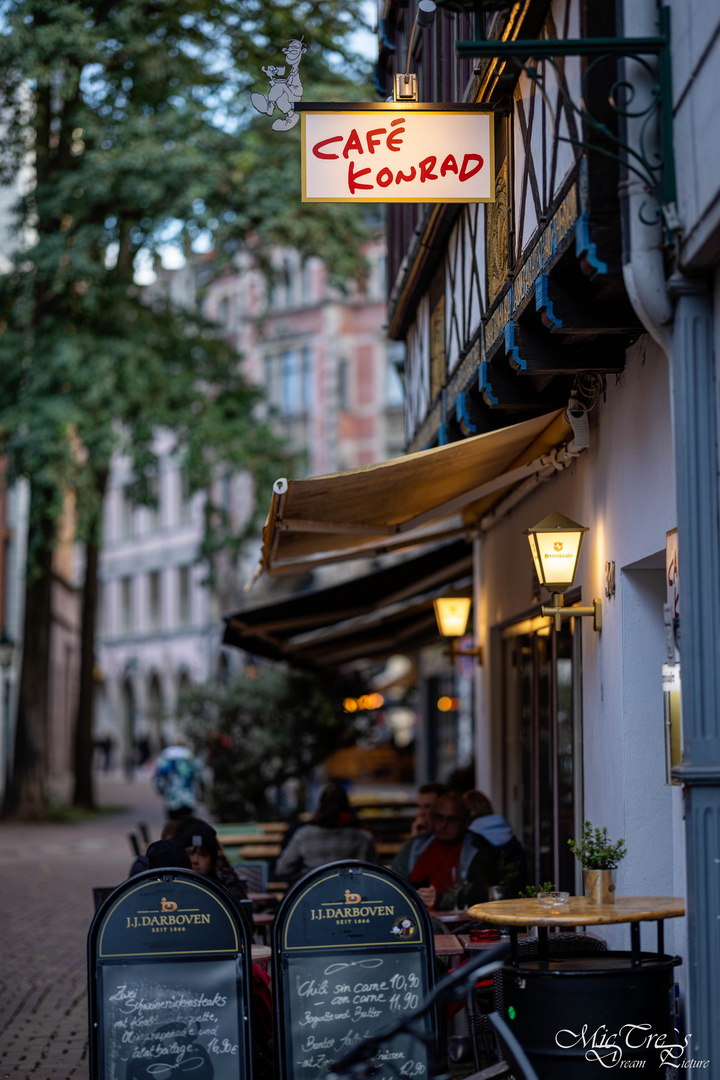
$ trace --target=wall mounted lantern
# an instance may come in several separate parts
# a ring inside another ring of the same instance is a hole
[[[537,574],[541,584],[552,593],[553,606],[542,606],[542,615],[553,617],[555,630],[560,631],[562,617],[593,616],[593,630],[601,631],[601,599],[594,599],[592,607],[573,606],[565,608],[563,604],[563,593],[573,585],[584,535],[589,530],[556,511],[523,533],[528,537]]]
[[[481,663],[481,650],[479,646],[472,649],[460,649],[457,644],[457,639],[465,635],[471,603],[471,599],[467,597],[447,597],[438,598],[433,601],[438,629],[441,636],[449,639],[451,656],[476,656]]]

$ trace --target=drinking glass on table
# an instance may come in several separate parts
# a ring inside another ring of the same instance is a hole
[[[464,888],[465,884],[463,877],[458,867],[451,867],[449,873],[449,890],[453,899],[453,905],[455,909],[464,910],[468,906],[464,903],[460,909],[458,903],[460,894]]]

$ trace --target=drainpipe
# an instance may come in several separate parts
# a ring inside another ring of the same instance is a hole
[[[660,216],[655,224],[646,225],[644,219],[653,220],[658,209],[639,176],[629,172],[619,186],[621,205],[623,249],[622,257],[624,282],[629,298],[638,317],[652,337],[669,356],[673,307],[667,292],[663,250],[663,225]],[[617,31],[624,37],[654,36],[658,32],[656,0],[624,0],[621,6],[622,27]],[[625,80],[636,89],[631,108],[639,113],[643,104],[650,102],[656,76],[636,61],[627,58],[623,63]],[[644,147],[646,159],[651,160],[653,153],[659,149],[659,123],[654,131],[645,129],[646,117],[626,117],[624,136],[628,145],[635,148]]]

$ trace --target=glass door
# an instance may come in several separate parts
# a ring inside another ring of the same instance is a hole
[[[582,805],[581,776],[580,655],[580,634],[574,632],[574,620],[564,620],[561,632],[552,631],[546,618],[525,619],[502,630],[503,696],[503,752],[505,811],[526,851],[530,883],[552,880],[558,888],[575,892],[575,865],[567,841],[576,834],[576,808]]]

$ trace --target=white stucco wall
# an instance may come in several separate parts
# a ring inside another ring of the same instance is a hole
[[[608,376],[607,390],[591,414],[592,446],[567,470],[542,484],[485,536],[481,625],[485,636],[486,656],[492,627],[532,611],[532,565],[524,530],[555,509],[588,526],[576,582],[582,587],[582,603],[603,598],[603,630],[594,634],[590,618],[582,620],[583,675],[584,816],[597,825],[606,825],[612,838],[625,837],[629,853],[619,869],[618,892],[628,895],[683,895],[682,869],[685,865],[680,790],[665,785],[664,738],[661,679],[664,648],[663,617],[665,533],[676,526],[673,459],[667,365],[664,354],[645,336],[629,350],[625,372],[619,377]],[[485,716],[498,715],[498,693],[491,680],[499,670],[499,657],[492,658],[486,678]],[[671,920],[666,927],[666,949],[683,953],[683,920]],[[500,801],[500,732],[493,732],[493,794]],[[616,594],[611,600],[605,597],[605,562],[615,562]],[[627,926],[606,934],[613,947],[630,948]],[[642,936],[644,947],[655,948],[655,929],[647,927]],[[479,756],[485,738],[481,714],[477,735]]]

